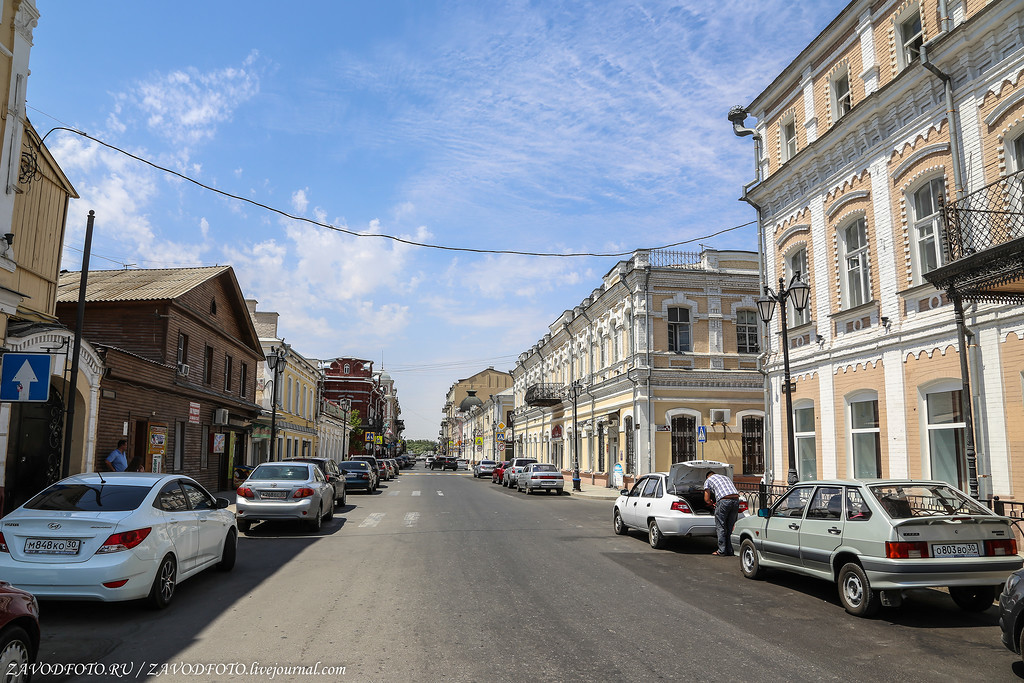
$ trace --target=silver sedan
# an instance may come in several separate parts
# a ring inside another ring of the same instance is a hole
[[[246,533],[254,522],[266,520],[293,520],[305,522],[311,531],[318,531],[323,520],[333,519],[334,503],[334,489],[315,464],[300,462],[267,462],[257,466],[242,485],[237,490],[237,525],[240,532]]]

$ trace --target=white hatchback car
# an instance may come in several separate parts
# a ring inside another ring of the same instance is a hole
[[[703,487],[708,470],[732,478],[732,464],[703,460],[674,463],[668,473],[658,472],[643,476],[628,490],[622,490],[613,507],[613,528],[616,534],[626,534],[631,527],[647,531],[650,545],[654,548],[664,548],[667,537],[717,536],[713,509],[705,504]],[[739,517],[748,516],[746,501],[741,498],[739,502]]]
[[[216,499],[194,480],[180,475],[146,473],[114,472],[78,474],[53,484],[0,520],[0,577],[41,598],[117,601],[147,598],[154,607],[163,608],[170,603],[178,583],[213,565],[224,571],[234,568],[238,530],[227,499]]]

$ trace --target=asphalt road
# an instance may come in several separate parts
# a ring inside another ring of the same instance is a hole
[[[105,675],[41,676],[37,680],[115,681],[110,667],[121,664],[133,679],[199,680],[374,681],[646,681],[650,680],[751,681],[997,681],[1024,678],[1024,667],[1000,642],[995,608],[979,615],[963,614],[942,591],[919,591],[899,609],[884,609],[879,619],[863,620],[845,614],[831,584],[773,572],[764,582],[743,579],[736,558],[714,558],[711,539],[678,543],[668,550],[653,551],[643,535],[615,536],[611,529],[611,503],[570,497],[521,494],[460,473],[429,474],[412,469],[374,495],[350,494],[349,503],[316,535],[285,524],[259,525],[240,539],[238,564],[230,575],[209,571],[180,585],[173,604],[161,613],[140,605],[51,602],[42,603],[43,642],[39,659],[52,665],[106,666]],[[320,667],[312,670],[252,672],[254,667]]]

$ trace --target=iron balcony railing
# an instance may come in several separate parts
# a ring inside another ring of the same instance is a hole
[[[701,269],[703,265],[701,254],[698,252],[687,252],[659,249],[648,251],[648,258],[651,266],[658,268]]]
[[[564,399],[566,392],[564,385],[555,383],[539,383],[529,386],[526,390],[524,398],[524,402],[530,406],[551,406],[560,404]]]
[[[957,200],[950,202],[945,206],[946,234],[945,246],[948,260],[953,261],[965,258],[984,250],[1024,237],[1024,171],[1018,171],[985,186]]]

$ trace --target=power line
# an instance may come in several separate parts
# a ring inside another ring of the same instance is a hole
[[[211,186],[118,147],[70,126],[57,126],[49,130],[43,137],[41,143],[54,131],[65,131],[76,134],[158,170],[225,197],[250,204],[289,219],[306,223],[355,237],[384,239],[411,246],[448,251],[484,254],[569,258],[576,257],[619,257],[632,255],[635,250],[615,252],[575,252],[563,253],[459,247],[426,243],[384,233],[362,233],[289,213],[285,211],[248,198],[230,193]],[[757,221],[750,221],[743,224],[726,228],[711,234],[647,249],[651,250],[667,249],[709,239],[728,232],[752,225]]]

